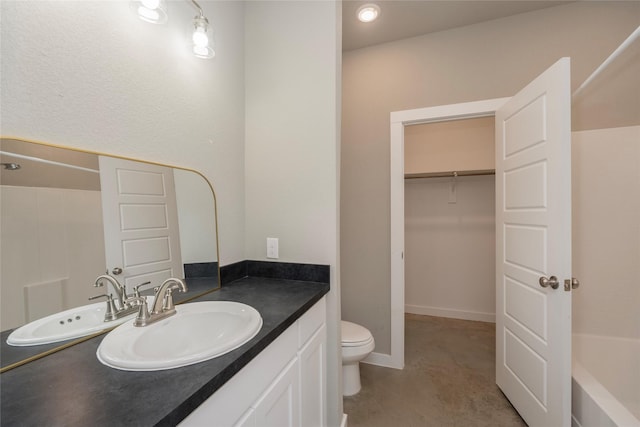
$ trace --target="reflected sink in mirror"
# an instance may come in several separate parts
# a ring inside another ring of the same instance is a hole
[[[67,310],[36,320],[18,328],[11,333],[7,339],[8,344],[14,346],[31,346],[54,343],[86,336],[117,326],[136,317],[136,312],[118,319],[105,322],[106,302],[99,302]],[[148,302],[152,301],[152,297],[147,297]]]
[[[97,351],[97,358],[104,364],[113,368],[132,371],[152,371],[176,368],[202,362],[225,354],[241,346],[253,338],[262,328],[262,319],[258,311],[251,307],[241,303],[225,301],[206,301],[183,304],[176,307],[177,314],[144,327],[135,327],[132,322],[121,325],[105,336]]]

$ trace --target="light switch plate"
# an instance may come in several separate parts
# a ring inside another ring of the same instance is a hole
[[[279,257],[278,242],[278,238],[267,238],[267,258],[274,259],[280,258]]]

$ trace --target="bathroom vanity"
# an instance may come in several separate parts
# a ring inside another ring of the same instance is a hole
[[[178,425],[190,426],[213,425],[261,425],[268,422],[279,425],[321,425],[325,423],[326,313],[324,296],[329,290],[329,283],[247,277],[225,285],[219,290],[203,296],[194,301],[237,301],[251,306],[260,312],[264,323],[260,332],[246,344],[222,356],[190,366],[162,371],[134,372],[113,369],[100,364],[95,355],[103,336],[96,337],[67,349],[3,373],[0,377],[1,424],[28,426],[57,425],[71,426],[152,425]]]
[[[248,365],[185,419],[180,425],[198,427],[210,424],[213,419],[216,425],[225,426],[286,426],[299,425],[294,420],[301,419],[299,426],[319,426],[326,425],[325,417],[326,407],[325,392],[326,348],[326,305],[324,297],[287,329],[271,344]]]

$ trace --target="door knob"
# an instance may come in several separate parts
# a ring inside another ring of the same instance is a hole
[[[539,279],[539,283],[541,287],[545,288],[550,286],[553,289],[557,289],[559,286],[559,282],[556,276],[551,276],[548,278],[544,277],[540,277]]]
[[[116,275],[120,275],[123,271],[122,268],[118,267],[116,267],[112,269],[112,274]]]

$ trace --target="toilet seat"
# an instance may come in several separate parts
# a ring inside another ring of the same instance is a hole
[[[346,321],[341,321],[341,345],[342,367],[342,392],[343,396],[351,396],[357,394],[361,388],[360,371],[359,366],[360,362],[370,355],[375,347],[375,342],[373,337],[369,330],[364,327],[354,323]]]
[[[360,325],[343,320],[341,323],[341,328],[342,332],[341,337],[341,343],[342,347],[356,347],[365,346],[369,344],[374,340],[369,330]]]

